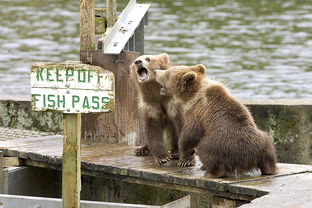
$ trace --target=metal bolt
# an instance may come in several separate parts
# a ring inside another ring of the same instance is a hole
[[[116,47],[118,44],[118,42],[114,42],[113,45],[114,46]]]
[[[124,33],[128,31],[126,28],[123,27],[119,30],[123,33]]]
[[[67,83],[66,82],[65,87],[69,88],[67,87],[70,87],[70,85],[71,84]]]
[[[66,93],[69,94],[70,92],[70,90],[66,90]]]

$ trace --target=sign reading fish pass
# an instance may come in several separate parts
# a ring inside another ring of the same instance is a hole
[[[115,100],[114,77],[113,73],[100,67],[83,64],[64,63],[60,64],[46,63],[33,64],[31,71],[31,85],[32,105],[33,111],[43,111],[50,110],[59,111],[65,113],[79,113],[102,112],[113,112]]]

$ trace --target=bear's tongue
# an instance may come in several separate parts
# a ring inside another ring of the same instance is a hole
[[[138,78],[140,81],[144,81],[148,79],[148,73],[146,69],[144,68],[142,68],[138,70],[138,76],[139,74]]]

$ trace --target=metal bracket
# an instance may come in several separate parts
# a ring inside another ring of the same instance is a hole
[[[122,12],[119,17],[119,18],[114,25],[107,36],[106,37],[103,46],[104,54],[118,54],[122,51],[126,44],[133,35],[136,29],[140,24],[140,23],[144,17],[150,6],[150,4],[138,4],[137,5],[136,0],[131,0],[126,7]]]

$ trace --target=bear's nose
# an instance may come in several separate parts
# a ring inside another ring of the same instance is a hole
[[[136,60],[134,63],[137,65],[141,64],[143,62],[140,60]]]

